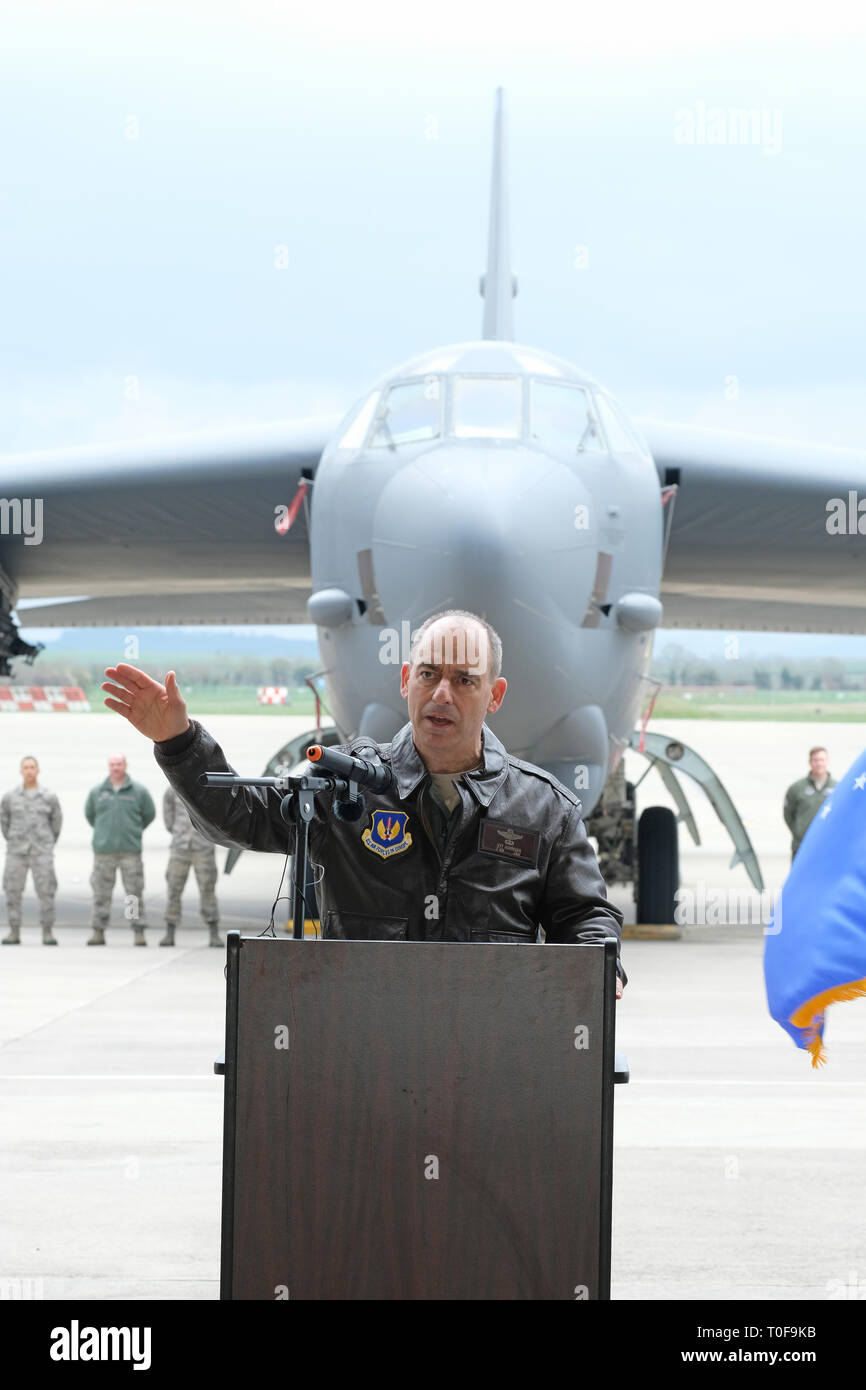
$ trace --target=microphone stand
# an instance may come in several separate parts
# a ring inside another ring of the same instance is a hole
[[[247,778],[230,773],[201,773],[199,783],[212,788],[264,787],[285,793],[280,803],[280,814],[285,823],[297,825],[292,908],[292,939],[303,939],[305,918],[305,893],[307,876],[309,825],[315,813],[315,794],[330,789],[336,792],[331,811],[339,820],[356,821],[363,815],[366,803],[357,782],[334,776],[267,776]]]

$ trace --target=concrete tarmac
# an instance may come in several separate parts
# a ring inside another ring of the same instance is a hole
[[[29,886],[22,946],[0,950],[0,1206],[4,1231],[0,1296],[103,1299],[215,1299],[218,1295],[223,1081],[211,1069],[224,1041],[224,953],[206,947],[194,885],[185,892],[185,916],[175,950],[160,949],[168,836],[158,822],[144,836],[149,948],[134,948],[118,903],[106,949],[88,948],[90,832],[82,813],[87,789],[103,778],[109,752],[126,752],[132,776],[148,785],[158,806],[164,783],[145,740],[110,715],[20,715],[0,716],[0,787],[14,786],[21,755],[37,755],[43,783],[59,793],[66,820],[58,851],[58,949],[43,948]],[[829,1066],[817,1073],[767,1013],[762,974],[763,927],[742,920],[686,925],[679,941],[627,941],[622,952],[630,982],[617,1013],[617,1050],[628,1056],[632,1081],[616,1090],[612,1291],[614,1299],[832,1299],[865,1296],[866,1203],[861,1189],[866,1142],[866,1008],[861,1002],[833,1007],[827,1031]],[[862,750],[857,725],[685,722],[662,726],[700,752],[719,773],[748,824],[771,890],[781,885],[790,860],[779,808],[786,785],[805,770],[808,746],[825,742],[837,777]],[[244,854],[233,875],[218,884],[224,927],[250,932],[264,928],[282,867],[280,856]],[[732,849],[700,791],[691,798],[704,844],[691,849],[682,833],[681,882],[695,894],[749,889],[743,868],[728,869]],[[305,721],[224,715],[207,720],[238,770],[257,775],[279,743],[305,728]],[[640,805],[668,802],[654,772],[642,785]],[[633,919],[633,904],[617,889],[611,895]],[[629,754],[629,777],[640,775],[642,760]]]

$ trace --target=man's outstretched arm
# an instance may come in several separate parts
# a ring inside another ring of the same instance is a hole
[[[186,706],[179,689],[174,671],[168,671],[164,685],[132,666],[121,662],[117,667],[106,668],[107,681],[101,686],[108,696],[104,702],[107,707],[120,714],[142,734],[156,743],[166,742],[186,732],[191,727]]]
[[[156,761],[190,812],[194,824],[216,842],[267,852],[285,853],[294,849],[295,829],[282,821],[279,813],[280,795],[272,789],[241,787],[222,789],[201,786],[199,779],[202,772],[233,772],[220,747],[198,721],[190,720],[173,671],[168,673],[164,686],[137,668],[122,664],[105,670],[108,680],[102,687],[107,693],[105,704],[153,741]]]

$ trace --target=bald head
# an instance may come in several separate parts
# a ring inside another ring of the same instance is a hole
[[[109,778],[113,785],[118,786],[122,785],[126,778],[127,772],[127,764],[125,756],[118,753],[109,756],[108,763]]]
[[[410,651],[410,666],[421,662],[437,665],[445,664],[471,668],[476,674],[489,675],[491,686],[501,674],[502,660],[502,643],[494,629],[481,617],[463,610],[449,610],[444,613],[432,616],[413,634]]]
[[[430,772],[461,772],[478,766],[482,751],[482,729],[486,716],[499,708],[506,690],[506,680],[498,674],[502,646],[493,630],[477,615],[454,611],[432,617],[413,637],[409,662],[402,666],[400,691],[406,699],[416,747]]]

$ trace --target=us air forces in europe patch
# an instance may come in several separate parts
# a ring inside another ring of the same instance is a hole
[[[413,842],[411,834],[407,831],[408,813],[378,810],[373,810],[372,815],[372,826],[363,831],[362,840],[368,849],[383,858],[387,858],[405,851],[410,848]]]

